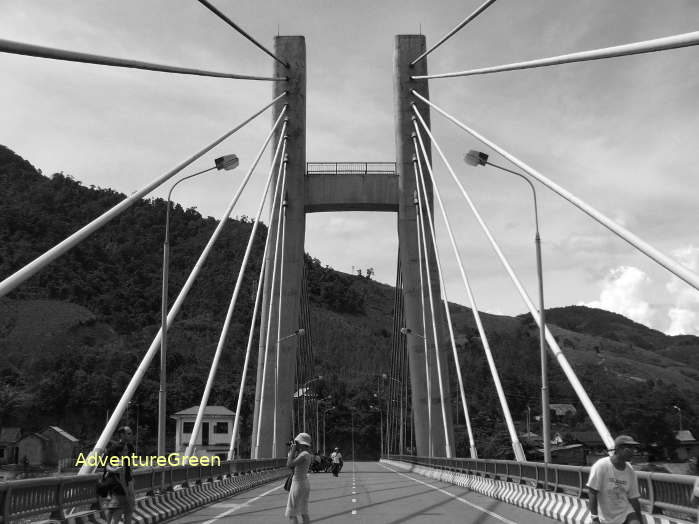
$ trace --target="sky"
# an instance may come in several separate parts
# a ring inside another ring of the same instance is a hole
[[[699,270],[699,239],[696,228],[699,115],[699,47],[657,53],[483,76],[430,80],[432,101],[668,255],[695,271]],[[47,174],[63,171],[88,186],[108,187],[129,194],[170,169],[268,103],[273,89],[269,82],[192,77],[0,54],[0,141]],[[394,35],[423,33],[429,47],[480,5],[480,1],[336,1],[320,0],[249,1],[213,0],[214,4],[271,50],[274,35],[305,35],[307,50],[307,161],[394,161],[392,64]],[[83,52],[196,68],[264,76],[271,74],[274,61],[194,0],[0,0],[0,38]],[[598,0],[499,0],[427,58],[430,73],[458,71],[640,41],[698,30],[699,4],[690,0]],[[538,183],[546,307],[580,304],[612,310],[663,332],[699,334],[699,293]],[[537,297],[532,201],[529,188],[518,178],[489,168],[466,167],[461,157],[471,148],[493,153],[436,113],[432,114],[433,133],[531,297]],[[394,284],[397,250],[396,216],[391,213],[313,213],[307,216],[306,252],[342,272],[373,267],[377,281]],[[480,310],[509,315],[525,313],[525,306],[435,153],[435,173]],[[268,112],[184,171],[190,173],[209,166],[217,155],[236,152],[242,162],[237,171],[203,175],[178,187],[173,200],[218,219],[271,127]],[[449,301],[470,305],[440,217],[436,220],[437,234]],[[271,155],[266,153],[233,215],[255,215]],[[491,161],[508,166],[507,161],[492,153]],[[169,185],[150,194],[163,197]]]

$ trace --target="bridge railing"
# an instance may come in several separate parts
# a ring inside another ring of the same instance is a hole
[[[308,162],[306,171],[307,175],[345,175],[360,174],[364,175],[387,174],[396,174],[396,162]]]
[[[421,457],[401,455],[391,455],[386,458],[434,468],[452,471],[520,484],[525,484],[542,489],[570,494],[579,498],[585,498],[589,495],[586,486],[590,471],[590,467],[500,460]],[[679,475],[663,473],[637,471],[641,500],[648,512],[669,515],[693,515],[694,509],[690,503],[693,485],[697,477],[686,475]]]
[[[96,507],[98,503],[96,492],[96,484],[102,473],[90,475],[50,477],[0,482],[0,524],[8,524],[12,521],[29,519],[41,515],[62,519],[71,508],[86,507]],[[197,484],[223,478],[285,468],[286,458],[281,459],[253,459],[229,461],[221,461],[220,465],[212,466],[173,466],[134,468],[133,473],[134,488],[137,493],[150,493],[157,490],[168,491],[178,486]]]

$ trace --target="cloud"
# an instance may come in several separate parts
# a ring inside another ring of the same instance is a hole
[[[682,308],[672,308],[667,312],[670,319],[670,325],[667,330],[667,334],[671,335],[694,334],[699,333],[699,319],[694,311]]]
[[[584,304],[585,306],[603,309],[621,314],[637,322],[647,325],[651,325],[652,318],[654,313],[651,306],[643,297],[651,280],[642,270],[631,266],[619,266],[609,272],[607,276],[603,281],[603,287],[598,300]]]
[[[688,334],[699,334],[699,319],[696,312],[699,301],[699,291],[692,288],[676,277],[672,277],[667,283],[665,287],[672,296],[673,307],[669,308],[668,315],[670,322],[667,333],[671,335]],[[689,245],[672,251],[672,255],[682,264],[692,271],[696,271],[699,266],[699,248]]]

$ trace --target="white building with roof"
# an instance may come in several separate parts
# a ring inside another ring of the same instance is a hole
[[[206,406],[200,431],[197,437],[193,454],[200,456],[219,456],[222,461],[226,459],[230,445],[235,417],[235,413],[223,406]],[[193,406],[170,416],[177,422],[176,431],[176,452],[184,453],[190,441],[199,406]]]
[[[699,443],[690,430],[680,430],[675,433],[675,437],[678,442],[678,445],[676,449],[676,453],[679,460],[687,460],[690,458],[699,456]]]

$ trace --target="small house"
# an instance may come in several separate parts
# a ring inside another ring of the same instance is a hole
[[[196,440],[193,454],[200,456],[217,456],[222,460],[226,459],[230,445],[235,417],[235,413],[223,406],[207,406],[205,409],[200,430]],[[176,419],[176,452],[184,453],[190,441],[199,406],[194,406],[176,413],[171,418]]]
[[[62,468],[69,467],[78,455],[80,445],[79,440],[58,426],[50,426],[42,432],[28,434],[18,442],[18,464],[30,466],[40,465],[55,466]]]
[[[77,457],[80,450],[80,443],[78,439],[64,430],[57,426],[50,426],[39,434],[47,440],[47,442],[44,454],[43,464],[51,466],[57,466],[62,469],[73,465]]]
[[[11,464],[16,464],[18,461],[18,443],[21,437],[21,432],[20,428],[14,427],[7,427],[5,428],[0,428],[0,465]]]
[[[38,466],[43,464],[45,450],[49,440],[37,433],[32,433],[24,436],[18,443],[18,463],[27,466]]]
[[[678,442],[678,444],[675,451],[678,459],[684,461],[694,456],[699,456],[699,443],[694,436],[691,431],[687,430],[676,431],[675,438]]]
[[[602,439],[596,431],[574,431],[567,434],[569,444],[570,443],[578,443],[582,444],[584,449],[586,458],[585,461],[587,465],[593,464],[600,458],[608,456],[606,445]]]
[[[585,452],[582,444],[571,444],[565,445],[555,446],[551,448],[551,462],[554,464],[581,465],[585,465],[586,461]]]

